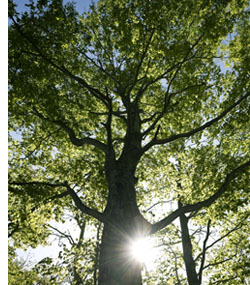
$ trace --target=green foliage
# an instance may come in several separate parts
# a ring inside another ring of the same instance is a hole
[[[8,251],[9,255],[8,274],[8,284],[12,285],[17,284],[25,285],[28,284],[48,284],[45,278],[40,278],[34,269],[26,269],[25,266],[25,261],[20,260],[16,259],[15,249],[11,246],[9,246]]]

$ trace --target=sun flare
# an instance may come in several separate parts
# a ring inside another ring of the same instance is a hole
[[[154,267],[154,263],[157,257],[158,252],[157,251],[153,246],[152,241],[146,238],[141,238],[137,239],[131,243],[131,253],[134,258],[144,264],[147,268],[151,268]]]

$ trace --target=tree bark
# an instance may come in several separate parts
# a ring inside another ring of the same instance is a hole
[[[200,285],[200,284],[197,273],[196,274],[195,262],[193,258],[192,249],[192,244],[189,233],[188,226],[188,218],[184,215],[186,214],[181,214],[180,217],[181,232],[182,238],[183,255],[186,271],[188,282],[189,285]],[[182,207],[181,203],[179,201],[179,207]]]
[[[123,227],[122,222],[116,228],[109,225],[105,225],[103,233],[100,253],[99,274],[99,284],[102,285],[130,285],[128,284],[140,285],[142,284],[141,271],[141,265],[138,261],[133,258],[130,252],[130,243],[132,238]]]
[[[126,106],[128,115],[127,122],[127,133],[124,142],[123,150],[118,160],[116,160],[112,150],[109,150],[106,156],[105,167],[105,173],[109,191],[108,201],[104,213],[105,216],[104,227],[100,249],[99,276],[99,285],[141,285],[142,281],[141,274],[142,264],[134,258],[131,252],[131,244],[135,239],[149,234],[151,230],[151,224],[146,221],[141,214],[137,206],[135,186],[137,180],[135,176],[136,168],[142,154],[140,127],[140,119],[137,101],[132,103],[123,98]]]
[[[131,242],[136,239],[136,237],[142,236],[150,232],[150,225],[142,216],[139,211],[136,201],[136,194],[134,186],[136,182],[134,175],[135,167],[132,167],[131,161],[125,161],[122,157],[122,159],[106,165],[106,174],[109,190],[108,202],[105,211],[105,218],[109,222],[104,223],[104,227],[100,249],[99,274],[99,284],[102,285],[142,285],[141,271],[142,267],[139,261],[134,258],[131,253]]]

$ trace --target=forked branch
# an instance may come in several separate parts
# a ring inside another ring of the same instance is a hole
[[[203,257],[203,254],[216,244],[224,239],[230,235],[234,232],[240,229],[241,229],[244,224],[244,222],[249,216],[250,215],[246,215],[246,217],[239,223],[233,228],[225,234],[223,235],[219,238],[210,244],[211,245],[206,246],[206,243],[204,248],[203,246],[203,250],[195,259],[196,262],[202,255]]]
[[[152,226],[150,234],[153,234],[159,231],[167,226],[171,223],[182,214],[190,212],[197,211],[205,207],[209,207],[212,204],[224,194],[228,188],[231,181],[235,178],[237,174],[241,172],[247,168],[250,167],[250,160],[236,168],[229,173],[226,177],[224,182],[221,186],[218,191],[209,198],[200,202],[193,204],[188,204],[182,207],[181,207],[173,212],[165,218],[154,224]]]
[[[193,45],[191,45],[191,46],[185,55],[182,61],[170,68],[169,71],[173,69],[171,68],[175,69],[174,73],[169,82],[168,85],[167,89],[165,93],[163,106],[162,110],[159,114],[155,119],[153,123],[142,133],[142,137],[144,137],[152,131],[164,115],[165,114],[170,103],[171,97],[174,95],[169,92],[173,83],[177,77],[182,67],[185,63],[196,55],[196,50],[194,53],[194,55],[193,55],[189,58],[190,53],[195,49],[201,40],[204,35],[204,33],[202,33],[197,39]],[[153,141],[156,140],[156,136],[153,140]],[[175,68],[176,66],[176,70]]]
[[[175,141],[182,138],[187,138],[193,136],[193,135],[206,129],[214,124],[220,120],[224,117],[233,109],[238,105],[245,99],[248,97],[249,97],[250,93],[247,93],[239,99],[233,104],[225,110],[219,115],[213,119],[198,127],[193,129],[193,130],[186,132],[170,136],[170,137],[163,139],[158,139],[155,137],[147,144],[142,148],[143,152],[145,152],[155,145],[162,145],[171,142]]]
[[[95,139],[87,137],[83,138],[77,138],[73,129],[69,127],[66,123],[60,120],[52,120],[43,116],[35,107],[33,107],[34,113],[37,116],[43,120],[50,122],[61,127],[67,133],[72,144],[79,147],[85,145],[85,144],[94,146],[98,148],[106,153],[107,151],[107,146],[103,143]]]

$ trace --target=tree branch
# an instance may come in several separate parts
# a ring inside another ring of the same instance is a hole
[[[171,94],[169,93],[171,86],[173,82],[176,78],[184,63],[190,59],[189,57],[188,59],[189,54],[193,51],[200,41],[204,35],[204,33],[202,33],[197,39],[195,42],[190,48],[184,57],[183,60],[176,65],[177,68],[174,73],[168,85],[167,90],[165,93],[164,103],[162,111],[159,114],[153,123],[142,133],[142,137],[146,136],[150,131],[154,129],[156,125],[160,120],[166,112],[170,102],[170,100],[173,94]],[[154,141],[156,140],[156,136],[153,140]],[[193,58],[193,56],[190,57]],[[171,70],[173,69],[171,68],[170,68]]]
[[[239,276],[235,276],[230,278],[225,279],[221,279],[211,283],[212,284],[219,284],[224,283],[235,279]]]
[[[56,131],[50,133],[40,141],[38,145],[23,158],[24,159],[26,159],[32,155],[35,151],[39,149],[42,143],[50,138],[53,134],[57,133],[60,129],[59,127]]]
[[[188,218],[184,215],[186,214],[180,214],[181,237],[182,241],[183,255],[184,262],[186,270],[187,280],[188,278],[188,283],[194,285],[199,285],[199,282],[196,270],[194,258],[193,260],[193,249],[188,227]],[[182,207],[182,203],[178,200],[178,208]]]
[[[173,201],[171,198],[170,200],[164,201],[160,201],[155,203],[151,206],[145,210],[143,211],[147,212],[153,208],[154,207],[160,204],[167,203],[169,203]]]
[[[79,224],[78,222],[79,229],[80,227],[80,231],[77,245],[76,247],[79,249],[83,244],[84,235],[85,233],[86,223],[85,218],[82,224]]]
[[[47,226],[60,234],[60,236],[59,236],[56,234],[54,234],[60,238],[66,238],[72,246],[73,245],[75,244],[75,243],[71,235],[65,233],[54,227],[49,224]]]
[[[142,65],[147,53],[151,42],[155,31],[155,28],[153,28],[147,41],[146,46],[143,52],[138,65],[137,66],[135,74],[135,77],[133,82],[128,91],[128,96],[132,90],[139,80],[138,81],[138,76]],[[138,92],[138,95],[136,96],[136,100],[138,100],[140,95],[144,93]]]
[[[106,153],[107,152],[107,148],[105,144],[95,139],[87,137],[79,139],[80,138],[77,138],[72,128],[68,127],[64,122],[60,121],[52,121],[56,124],[62,127],[68,134],[71,142],[76,146],[82,146],[85,144],[91,145],[96,147],[100,149]]]
[[[13,182],[9,182],[9,185],[23,186],[30,185],[38,185],[42,186],[57,187],[65,187],[65,184],[63,183],[55,183],[45,182],[37,181],[25,182],[11,181]],[[12,191],[10,192],[17,193],[16,191]]]
[[[233,259],[236,255],[235,253],[234,255],[230,257],[220,261],[213,263],[211,263],[205,266],[203,269],[204,270],[209,267],[225,263],[226,262]]]
[[[13,230],[9,233],[8,234],[8,238],[12,237],[14,234],[14,233],[18,231],[20,226],[19,224],[16,224]]]
[[[112,105],[112,99],[109,99],[109,103],[108,108],[109,109],[108,113],[108,117],[106,123],[104,125],[106,129],[107,133],[107,147],[110,153],[112,153],[114,157],[115,156],[114,151],[112,144],[113,139],[112,138],[112,116],[113,112]],[[106,91],[108,95],[108,90],[106,90]]]
[[[112,82],[113,80],[115,84],[120,85],[118,81],[104,68],[101,61],[99,59],[98,62],[100,65],[98,65],[94,59],[87,55],[85,51],[81,50],[78,48],[76,48],[79,53],[81,54],[88,60],[96,67],[111,79],[112,79]]]
[[[96,241],[95,255],[94,264],[94,271],[93,275],[94,281],[94,285],[97,285],[97,273],[99,260],[100,250],[100,238],[101,228],[101,224],[99,223],[97,228]]]
[[[247,93],[247,94],[243,96],[239,99],[233,104],[225,110],[219,115],[213,119],[200,126],[192,130],[187,132],[174,135],[164,139],[160,139],[154,138],[154,139],[142,148],[143,152],[145,152],[155,145],[160,145],[175,141],[181,138],[186,138],[190,137],[195,134],[199,132],[204,130],[220,120],[224,117],[233,109],[238,105],[245,99],[250,95],[250,93]]]
[[[65,67],[66,66],[56,64],[53,60],[43,53],[41,49],[35,44],[33,40],[22,31],[21,28],[14,18],[13,15],[9,15],[14,24],[19,34],[27,41],[31,44],[34,49],[38,54],[38,55],[52,66],[63,73],[64,74],[68,76],[75,81],[92,93],[95,97],[101,101],[107,106],[107,99],[105,95],[97,89],[88,84],[84,79],[75,75]]]
[[[105,215],[101,213],[96,210],[90,208],[83,204],[81,200],[74,190],[65,182],[65,187],[66,187],[69,194],[75,203],[78,209],[82,211],[82,212],[91,216],[95,218],[101,222],[106,222],[106,220],[104,216]]]
[[[186,59],[176,63],[176,64],[173,65],[161,74],[154,79],[149,82],[148,82],[141,87],[139,91],[140,94],[143,94],[148,88],[148,87],[162,79],[166,79],[166,75],[171,72],[175,70],[177,68],[178,72],[179,71],[182,65],[186,62],[192,59],[193,59],[194,56],[193,56],[186,58]],[[139,80],[141,80],[140,78]],[[161,113],[160,111],[159,113]]]
[[[96,147],[100,149],[106,153],[107,151],[107,146],[103,143],[95,139],[87,137],[83,138],[77,138],[73,129],[69,127],[63,122],[60,120],[52,120],[45,117],[39,112],[38,112],[36,108],[34,106],[34,114],[40,118],[46,121],[48,121],[55,124],[59,126],[65,131],[66,131],[72,144],[73,144],[78,147],[82,146],[85,144],[91,145]]]
[[[200,264],[200,268],[198,274],[198,278],[201,285],[202,283],[202,274],[204,267],[206,252],[206,245],[210,234],[210,230],[211,220],[210,218],[207,225],[207,230],[205,239],[204,240],[203,244],[202,259]]]
[[[46,199],[43,203],[47,203],[51,201],[53,199],[63,197],[69,195],[70,195],[79,210],[83,211],[82,212],[91,216],[102,222],[106,222],[106,220],[104,217],[104,215],[96,210],[90,208],[83,204],[81,200],[74,190],[69,186],[67,182],[61,183],[39,182],[41,181],[21,182],[13,182],[15,181],[8,183],[11,185],[23,186],[28,185],[37,185],[53,187],[66,187],[67,189],[68,190],[62,193],[58,194]],[[31,211],[33,211],[39,207],[37,206],[31,209]],[[17,191],[12,191],[10,191],[16,194],[17,194]]]
[[[189,204],[182,207],[181,207],[173,212],[165,218],[154,224],[152,226],[150,234],[153,234],[159,231],[164,228],[171,223],[182,214],[190,212],[197,211],[204,207],[208,207],[213,203],[219,198],[220,198],[227,189],[232,179],[234,179],[236,175],[242,171],[246,168],[250,166],[250,160],[235,169],[230,172],[226,177],[224,182],[221,186],[218,191],[209,198],[200,202],[193,204]]]
[[[41,185],[53,187],[60,187],[63,185],[61,184],[56,184],[40,182],[11,182],[8,184],[13,185],[21,186],[28,185]],[[42,201],[43,206],[44,205],[50,202],[55,199],[61,198],[66,196],[69,195],[68,191],[64,191],[64,192],[57,194],[54,195]],[[18,223],[14,226],[16,227],[8,234],[8,238],[12,237],[14,233],[18,231],[20,228],[20,223]],[[13,188],[9,187],[9,191],[15,194],[19,194],[21,192]],[[31,209],[31,213],[35,211],[41,205],[36,205]],[[27,218],[25,217],[23,220],[24,220]]]
[[[205,247],[205,251],[206,251],[210,248],[214,246],[214,245],[222,240],[226,237],[228,236],[235,231],[240,229],[243,225],[243,223],[249,216],[248,214],[245,218],[232,229],[222,236],[209,245]],[[203,252],[198,255],[195,259],[196,262],[200,257],[201,256],[203,255],[204,250],[203,248]]]

